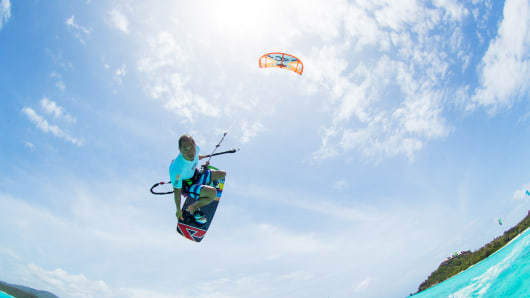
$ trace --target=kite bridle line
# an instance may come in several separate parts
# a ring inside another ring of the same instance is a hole
[[[222,139],[220,141],[216,146],[211,154],[205,156],[203,157],[208,157],[208,161],[204,164],[201,166],[204,168],[208,167],[211,157],[224,154],[232,153],[236,153],[239,149],[232,148],[232,149],[225,151],[217,153],[214,153],[221,144],[227,134],[226,131],[223,135]],[[165,192],[155,192],[154,190],[157,186],[167,184],[171,184],[171,181],[167,182],[160,182],[153,185],[150,190],[151,193],[157,195],[162,195],[169,194],[173,193],[173,191]]]
[[[215,152],[216,151],[219,146],[220,148],[220,146],[224,139],[227,134],[227,132],[225,132],[222,137],[218,144],[215,147],[213,151],[210,155],[207,156],[209,157],[208,159],[204,165],[201,166],[204,168],[206,168],[208,166],[212,156],[214,156]]]

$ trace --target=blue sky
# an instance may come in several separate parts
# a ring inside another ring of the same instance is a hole
[[[0,180],[0,280],[46,290],[68,297],[403,297],[414,291],[444,258],[456,251],[477,249],[526,216],[530,203],[523,193],[530,185],[530,105],[530,5],[526,0],[496,1],[349,1],[192,1],[30,1],[0,0],[0,125],[1,129]],[[175,207],[171,197],[153,197],[148,190],[153,183],[167,180],[169,163],[178,153],[177,138],[190,132],[207,155],[225,131],[229,132],[221,149],[241,148],[237,154],[213,159],[212,164],[229,172],[223,200],[207,238],[197,246],[175,234]],[[258,57],[273,50],[297,55],[304,63],[303,76],[284,70],[258,68]],[[500,216],[505,226],[496,224]]]

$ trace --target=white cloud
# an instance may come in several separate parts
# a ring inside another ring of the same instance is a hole
[[[526,193],[529,192],[530,192],[530,183],[529,183],[525,185],[520,189],[513,192],[513,199],[516,200],[530,200],[530,196]]]
[[[184,67],[189,60],[188,53],[178,44],[174,35],[169,32],[161,32],[149,40],[149,48],[146,50],[147,56],[139,60],[138,65],[139,71],[148,73],[159,70],[170,69]]]
[[[530,111],[528,112],[527,112],[519,118],[518,123],[525,122],[527,122],[530,118]]]
[[[270,201],[277,205],[284,206],[281,208],[287,210],[296,209],[309,211],[320,217],[328,217],[347,222],[358,222],[371,223],[376,222],[382,219],[381,214],[368,209],[360,208],[356,208],[337,203],[327,198],[317,197],[306,194],[302,195],[303,199],[296,199],[301,195],[288,189],[276,190],[271,190],[255,185],[248,185],[244,188],[255,197],[260,200]],[[284,198],[289,198],[288,200]]]
[[[304,1],[304,5],[300,5],[298,1],[294,0],[292,1],[277,1],[276,4],[282,6],[286,4],[292,9],[282,10],[283,18],[294,18],[294,28],[292,28],[293,34],[313,34],[321,37],[326,42],[332,39],[341,37],[340,29],[342,21],[345,17],[344,13],[348,10],[348,2],[341,0],[331,0],[327,2],[326,9],[322,9],[322,2],[318,0],[312,0]],[[290,11],[298,11],[294,14],[290,13]],[[304,26],[302,30],[299,26]]]
[[[488,32],[488,20],[492,14],[493,11],[492,6],[493,8],[492,0],[481,1],[473,0],[473,5],[479,4],[480,6],[473,8],[473,16],[477,24],[477,29],[476,34],[480,44],[482,45],[485,41],[484,31]]]
[[[10,0],[2,0],[0,3],[0,30],[1,30],[4,24],[7,23],[11,15],[11,7]]]
[[[456,0],[434,0],[433,3],[436,7],[445,9],[445,15],[452,19],[456,21],[461,21],[463,17],[467,15],[468,13],[467,9],[461,4]]]
[[[453,129],[444,114],[448,102],[446,84],[453,74],[451,68],[457,65],[463,72],[469,65],[472,56],[466,53],[466,45],[461,25],[468,12],[464,6],[453,0],[439,0],[434,3],[434,8],[414,0],[392,1],[381,0],[349,6],[346,32],[351,35],[352,43],[329,43],[305,60],[314,65],[316,74],[306,74],[306,78],[319,85],[318,89],[311,89],[327,98],[326,110],[330,112],[330,124],[321,126],[322,145],[314,155],[317,159],[333,157],[341,152],[356,150],[369,160],[377,162],[386,157],[405,155],[412,161],[416,153],[422,149],[427,141],[447,137]],[[359,37],[364,28],[351,29],[367,23],[368,32],[377,37],[378,42]]]
[[[123,288],[113,287],[109,285],[102,280],[92,280],[88,278],[83,274],[73,274],[59,268],[54,270],[46,270],[34,264],[27,264],[27,271],[34,276],[38,280],[52,290],[53,293],[68,297],[90,297],[129,298],[127,297],[136,298],[146,297],[161,298],[170,298],[175,296],[170,294],[143,289],[137,288]]]
[[[337,154],[338,150],[332,148],[337,146],[346,151],[354,149],[370,160],[377,162],[385,157],[403,154],[412,160],[416,151],[422,150],[423,144],[426,140],[446,137],[450,131],[449,125],[442,115],[443,110],[441,94],[433,85],[437,78],[443,75],[444,66],[431,65],[432,73],[419,80],[414,77],[418,75],[411,71],[411,67],[403,62],[392,60],[388,56],[384,56],[373,66],[361,64],[352,72],[351,79],[343,83],[345,92],[335,93],[332,88],[330,104],[336,111],[336,115],[333,119],[332,127],[323,131],[323,142],[319,152],[314,157],[323,158]],[[392,93],[384,92],[390,88],[397,90]],[[417,64],[428,64],[433,61],[429,60]],[[334,82],[341,82],[339,78]]]
[[[75,37],[79,40],[81,44],[85,44],[85,38],[90,34],[90,30],[82,26],[75,23],[74,18],[75,18],[73,15],[65,21],[65,23],[68,27],[68,28],[72,30]]]
[[[117,10],[118,9],[113,9],[110,13],[110,20],[113,26],[114,26],[121,31],[127,34],[129,33],[129,28],[128,30],[129,22],[127,18],[127,17],[122,14],[121,11]]]
[[[50,133],[56,137],[64,139],[69,142],[75,145],[80,146],[82,145],[82,141],[76,138],[72,137],[63,131],[62,129],[55,125],[50,125],[47,120],[46,120],[41,116],[37,114],[34,110],[28,107],[22,108],[22,111],[28,118],[30,121],[36,125],[36,127],[45,133]]]
[[[256,122],[252,124],[250,124],[246,121],[243,120],[241,124],[242,135],[240,139],[241,143],[248,143],[250,139],[256,136],[259,132],[264,131],[263,126],[260,122]]]
[[[24,146],[32,151],[33,151],[35,146],[31,142],[25,141],[24,142]]]
[[[530,30],[530,3],[526,0],[505,1],[504,14],[504,18],[499,28],[497,37],[491,42],[487,51],[483,58],[480,68],[480,85],[475,91],[472,97],[472,101],[468,108],[472,109],[478,105],[488,108],[490,113],[493,114],[500,108],[505,107],[509,108],[518,97],[527,94],[529,89],[530,75]]]
[[[419,94],[415,97],[402,103],[402,106],[393,111],[392,118],[399,122],[402,129],[408,134],[422,136],[427,139],[442,137],[446,136],[448,133],[448,128],[445,121],[441,115],[443,110],[439,100],[440,96],[428,91],[422,94]]]
[[[65,24],[88,35],[90,32],[88,29],[75,23],[74,18],[75,20],[75,16],[72,15],[72,16],[65,21]]]
[[[416,23],[421,14],[420,13],[421,6],[416,0],[408,0],[390,1],[384,0],[382,1],[376,1],[377,8],[374,13],[375,18],[381,27],[389,29],[393,31],[400,31],[409,24]]]
[[[56,79],[56,87],[60,90],[65,92],[66,86],[63,80],[62,79],[60,74],[54,71],[49,75],[53,78]]]
[[[144,297],[163,298],[170,298],[175,295],[139,288],[114,287],[101,280],[94,280],[87,278],[83,273],[73,274],[59,268],[52,270],[47,270],[35,264],[26,264],[22,258],[8,249],[4,249],[0,248],[0,259],[4,269],[9,270],[10,274],[9,279],[21,279],[14,282],[17,283],[50,292],[61,297],[82,297],[129,298],[140,298]]]
[[[49,49],[47,47],[46,52],[49,57],[50,57],[54,64],[64,69],[68,69],[72,70],[74,68],[73,64],[65,59],[61,51],[57,51],[57,53],[54,53]],[[61,76],[58,72],[54,71],[50,74],[50,77],[60,80],[61,80]]]
[[[178,44],[175,36],[168,32],[160,32],[154,39],[150,40],[149,45],[148,54],[138,62],[138,70],[146,75],[146,82],[145,87],[148,94],[153,98],[163,100],[165,108],[174,112],[183,118],[181,120],[193,121],[195,114],[212,117],[217,117],[219,114],[219,110],[213,103],[209,102],[202,96],[190,90],[187,85],[191,75],[185,69],[190,67],[189,62],[189,55]]]
[[[121,67],[116,69],[114,73],[114,80],[118,85],[122,85],[123,81],[123,78],[126,76],[127,72],[127,66],[124,64],[123,63]]]
[[[388,38],[384,32],[379,26],[377,20],[366,14],[363,9],[353,5],[351,5],[345,8],[344,13],[347,15],[343,18],[345,29],[355,42],[355,50],[358,52],[367,46],[372,46],[380,44],[382,48],[388,47]]]
[[[64,91],[66,88],[66,86],[64,82],[60,80],[59,79],[56,83],[56,86],[59,90]]]
[[[320,128],[321,144],[320,149],[312,154],[312,157],[317,160],[322,159],[333,158],[339,154],[338,148],[333,143],[333,139],[339,135],[340,131],[335,127],[326,127],[324,126]]]
[[[366,158],[370,161],[375,163],[379,163],[383,157],[390,157],[402,154],[406,155],[410,160],[414,160],[414,154],[423,148],[423,140],[412,136],[407,136],[406,133],[398,129],[391,129],[392,125],[385,114],[380,114],[369,123],[367,127],[356,130],[345,128],[340,143],[345,150],[349,150],[354,149],[360,152]]]
[[[346,189],[349,185],[349,184],[346,180],[342,180],[342,179],[334,182],[333,187],[334,190],[342,190]]]
[[[60,293],[68,294],[69,297],[91,297],[95,296],[100,297],[108,297],[111,289],[102,281],[92,281],[88,279],[82,274],[70,274],[62,269],[58,269],[50,271],[47,271],[34,264],[28,264],[28,270],[40,280],[47,284],[56,291]]]
[[[49,114],[53,115],[54,119],[63,119],[70,123],[75,123],[76,119],[64,110],[64,108],[60,106],[55,102],[46,97],[43,97],[40,102],[41,104],[41,108],[48,114]]]
[[[276,256],[297,255],[309,255],[316,254],[333,249],[334,245],[325,243],[316,239],[316,235],[309,233],[302,234],[298,233],[294,233],[275,225],[262,223],[255,226],[255,235],[259,235],[257,245],[266,250],[268,257],[273,258]]]
[[[370,277],[365,278],[365,279],[358,283],[354,289],[355,292],[359,292],[364,291],[368,286],[369,288],[370,283],[372,282],[372,278]]]
[[[97,201],[83,193],[78,194],[71,190],[71,195],[76,198],[69,204],[67,200],[57,199],[64,205],[75,208],[73,216],[62,214],[56,210],[48,209],[41,204],[28,203],[22,199],[0,194],[0,204],[5,215],[0,219],[0,232],[8,241],[0,243],[0,265],[3,269],[0,275],[9,272],[9,281],[48,291],[63,297],[173,297],[173,295],[141,288],[129,287],[116,287],[103,280],[91,278],[82,272],[70,273],[76,269],[69,270],[60,268],[66,254],[71,258],[80,258],[74,267],[90,271],[91,263],[83,263],[89,255],[101,260],[102,256],[100,247],[117,247],[123,257],[123,251],[136,247],[140,244],[148,242],[150,251],[166,240],[164,245],[169,245],[167,239],[172,233],[161,235],[154,228],[144,233],[138,230],[133,234],[127,233],[132,227],[133,219],[126,219],[127,216],[138,217],[145,209],[141,211],[122,203],[109,205],[102,201]],[[38,247],[25,245],[27,238],[42,244]],[[41,264],[55,269],[44,269]],[[95,242],[98,248],[91,247]],[[142,260],[135,259],[141,264]]]

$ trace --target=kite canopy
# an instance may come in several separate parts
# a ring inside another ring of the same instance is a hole
[[[526,190],[526,193],[529,197],[530,195],[530,191],[528,190]]]
[[[271,67],[282,68],[287,69],[302,75],[303,69],[303,63],[296,57],[292,55],[284,53],[278,52],[273,52],[262,55],[259,60],[259,68],[267,68]]]

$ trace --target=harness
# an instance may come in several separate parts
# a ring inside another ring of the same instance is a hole
[[[202,170],[195,169],[195,172],[192,178],[182,180],[182,185],[181,192],[186,195],[190,193],[189,191],[190,187],[198,181],[201,176],[203,172]],[[193,194],[200,195],[196,193],[195,193]]]

